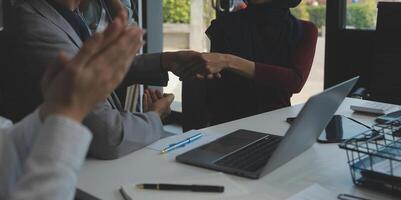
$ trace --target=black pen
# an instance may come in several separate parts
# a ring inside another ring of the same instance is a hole
[[[340,194],[336,197],[340,200],[370,200],[368,199],[361,197],[356,196],[347,194]]]
[[[140,189],[145,189],[160,190],[179,191],[183,191],[202,192],[208,192],[223,193],[224,191],[224,186],[203,185],[188,185],[170,184],[140,184],[135,186]]]

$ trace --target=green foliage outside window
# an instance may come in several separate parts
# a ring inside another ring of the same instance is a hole
[[[347,8],[347,24],[346,22],[347,27],[359,29],[370,29],[375,28],[376,22],[376,14],[377,16],[376,7],[376,0],[362,0],[358,3],[348,3]],[[324,5],[315,6],[311,5],[307,5],[304,1],[299,6],[291,10],[292,14],[299,19],[301,19],[313,22],[319,29],[321,31],[323,26],[325,26],[326,20],[326,6]]]
[[[190,23],[190,0],[163,0],[163,16],[164,20],[162,20],[166,23]]]
[[[291,9],[291,13],[296,17],[299,19],[305,20],[309,20],[310,19],[308,10],[307,9],[308,6],[306,5],[304,1],[301,4],[295,8]]]
[[[315,24],[318,28],[320,31],[322,27],[325,26],[326,20],[326,6],[309,6],[307,9],[307,10],[309,14],[310,19],[309,20]]]
[[[313,22],[318,28],[320,32],[321,31],[323,26],[325,26],[326,18],[326,5],[316,6],[307,5],[306,3],[302,2],[298,7],[291,9],[291,13],[296,17],[300,19]]]
[[[347,25],[348,27],[352,27],[358,29],[370,29],[375,28],[376,22],[376,14],[377,14],[374,6],[372,6],[367,3],[360,3],[356,4],[352,4],[348,5],[347,10]]]

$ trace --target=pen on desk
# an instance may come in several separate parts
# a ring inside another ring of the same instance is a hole
[[[176,191],[183,191],[202,192],[224,193],[224,186],[203,185],[189,185],[169,184],[140,184],[136,186],[138,187],[136,188],[143,189],[161,190]]]
[[[163,154],[175,149],[178,148],[182,147],[199,139],[204,135],[201,133],[199,133],[186,139],[177,143],[171,144],[167,147],[161,151],[161,154]]]
[[[336,197],[340,200],[370,200],[368,199],[361,197],[356,196],[347,194],[340,194]]]
[[[122,196],[124,200],[132,200],[134,199],[130,198],[130,196],[126,193],[122,187],[121,187],[119,191]]]

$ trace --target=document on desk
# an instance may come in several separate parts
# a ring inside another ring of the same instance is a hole
[[[208,193],[202,192],[180,191],[164,191],[150,190],[138,189],[135,184],[142,184],[142,182],[137,182],[132,184],[128,184],[121,187],[121,189],[125,194],[125,200],[145,200],[152,199],[175,200],[187,200],[191,199],[204,200],[225,199],[229,199],[235,196],[240,196],[248,194],[248,190],[242,186],[232,180],[227,176],[222,173],[211,173],[207,175],[198,176],[194,177],[184,177],[175,179],[167,180],[154,180],[152,181],[146,180],[147,183],[158,183],[181,184],[192,184],[209,185],[211,184],[216,185],[220,185],[225,187],[224,193]]]
[[[337,200],[337,199],[336,195],[332,193],[328,190],[324,188],[318,184],[315,184],[311,186],[302,191],[287,199],[288,200],[332,200]]]
[[[202,138],[181,148],[179,148],[170,152],[171,154],[175,154],[177,155],[193,149],[202,145],[206,144],[219,138],[223,136],[223,135],[215,133],[199,131],[200,130],[192,130],[185,133],[168,137],[155,142],[148,146],[146,148],[157,151],[161,151],[167,147],[171,144],[173,144],[182,141],[195,135],[200,133],[204,134]]]

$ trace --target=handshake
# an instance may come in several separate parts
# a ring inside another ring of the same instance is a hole
[[[165,71],[170,71],[180,78],[180,80],[185,80],[196,79],[200,80],[209,79],[220,79],[221,75],[220,72],[228,66],[227,63],[226,55],[222,54],[212,53],[201,53],[193,51],[180,51],[176,52],[166,52],[162,54],[162,65]],[[156,113],[163,119],[169,115],[171,111],[170,106],[174,99],[174,94],[163,94],[157,90],[146,89],[143,98],[143,111],[148,112],[152,111]]]
[[[167,52],[163,53],[162,58],[162,65],[165,70],[170,71],[180,78],[180,80],[193,79],[200,79],[198,80],[221,78],[221,71],[228,67],[228,55],[216,53],[201,53],[193,51],[179,51],[177,52]]]

